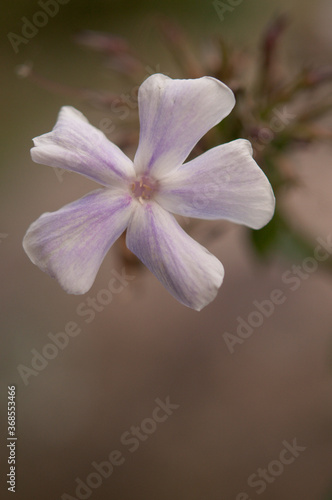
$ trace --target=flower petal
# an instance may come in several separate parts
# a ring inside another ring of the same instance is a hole
[[[31,155],[34,162],[77,172],[97,182],[107,186],[121,183],[126,179],[135,175],[134,167],[131,160],[99,130],[90,124],[84,116],[74,108],[69,106],[63,106],[60,111],[56,124],[51,132],[45,134],[35,138],[34,143],[35,147],[31,148]]]
[[[183,304],[196,310],[200,310],[214,299],[223,280],[224,270],[219,260],[193,239],[179,226],[174,217],[156,203],[137,204],[127,230],[127,246],[155,275],[172,295]]]
[[[267,224],[273,216],[275,205],[275,198],[269,181],[252,157],[252,149],[248,140],[240,139],[214,148],[183,165],[160,183],[160,188],[155,199],[167,210],[180,215],[204,219],[226,219],[258,229]]]
[[[76,294],[82,294],[88,291],[92,285],[99,268],[107,252],[111,246],[126,228],[132,211],[132,198],[119,190],[99,189],[68,205],[55,212],[45,213],[30,226],[23,240],[24,249],[33,263],[52,277],[57,279],[62,287],[69,293]]]
[[[166,173],[171,169],[181,165],[201,137],[210,129],[228,115],[234,106],[235,100],[233,93],[226,85],[212,77],[206,77],[190,80],[174,80],[162,74],[155,74],[146,79],[139,89],[138,98],[140,122],[140,140],[134,162],[137,173],[159,175],[163,169]]]

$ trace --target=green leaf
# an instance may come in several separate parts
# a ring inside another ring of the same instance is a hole
[[[251,230],[251,240],[255,249],[260,256],[265,257],[272,253],[277,253],[283,255],[290,260],[295,261],[300,261],[309,256],[313,255],[314,247],[303,237],[289,226],[281,213],[277,210],[272,220],[266,226],[259,230]]]

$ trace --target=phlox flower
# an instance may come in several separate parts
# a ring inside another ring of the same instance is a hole
[[[214,299],[223,280],[224,270],[220,261],[182,229],[173,214],[203,219],[225,219],[257,229],[268,223],[274,212],[275,200],[269,181],[252,157],[252,149],[248,140],[240,139],[213,148],[190,161],[183,163],[201,137],[230,113],[235,104],[234,94],[226,85],[212,77],[183,80],[170,78],[161,74],[154,74],[145,80],[139,89],[138,98],[140,125],[139,145],[133,162],[99,130],[92,126],[80,112],[68,105],[61,109],[55,126],[52,131],[34,139],[31,155],[35,162],[79,173],[99,183],[102,187],[52,213],[44,213],[29,228],[24,238],[23,246],[31,261],[58,281],[65,291],[72,294],[84,294],[90,289],[105,255],[116,240],[126,230],[126,245],[154,274],[171,294],[182,304],[199,311]]]

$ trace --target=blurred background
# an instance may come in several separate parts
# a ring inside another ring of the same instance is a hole
[[[302,65],[329,66],[332,56],[332,6],[330,1],[279,0],[261,1],[254,0],[214,2],[199,0],[166,1],[72,0],[60,5],[57,13],[24,42],[7,34],[22,36],[22,25],[42,9],[38,1],[16,0],[1,18],[1,102],[2,118],[0,235],[2,328],[1,343],[1,421],[1,498],[7,497],[6,403],[7,385],[16,385],[17,425],[16,499],[122,499],[254,500],[258,497],[268,500],[327,500],[332,498],[332,395],[332,274],[325,262],[299,279],[299,286],[293,291],[283,277],[312,254],[285,252],[287,238],[263,257],[258,253],[248,229],[221,221],[220,226],[206,222],[194,227],[192,234],[223,262],[227,274],[216,300],[199,313],[186,308],[170,296],[149,271],[144,270],[124,252],[120,242],[107,256],[91,290],[84,296],[69,296],[52,280],[33,265],[23,251],[21,241],[29,224],[46,211],[53,211],[93,190],[95,184],[80,176],[33,163],[30,158],[31,138],[51,130],[61,105],[70,104],[81,110],[93,124],[102,128],[108,136],[133,156],[138,133],[137,110],[133,104],[130,118],[126,122],[104,105],[103,98],[109,94],[128,94],[150,73],[159,72],[182,78],[181,67],[163,37],[158,19],[170,19],[179,25],[188,38],[187,57],[199,57],[213,66],[214,52],[206,39],[222,36],[229,46],[256,56],[259,49],[261,37],[271,19],[284,12],[290,21],[280,46],[281,59],[291,76]],[[283,192],[276,202],[293,228],[315,239],[331,235],[332,187],[331,143],[327,139],[295,148],[277,160],[298,181]],[[77,43],[83,30],[107,32],[127,40],[143,61],[140,73],[106,63],[102,53]],[[248,318],[275,289],[280,289],[286,300],[230,349],[226,333],[236,336],[239,322]],[[33,369],[32,358],[50,343],[49,333],[58,334],[75,323],[77,335],[62,349],[48,351],[51,357]],[[107,303],[102,293],[115,271],[124,268],[134,279]],[[107,462],[114,449],[122,455],[109,478],[97,474],[93,463]],[[150,420],[157,405],[168,400],[174,406],[163,423]],[[279,462],[287,444],[301,447],[289,464]],[[87,310],[87,298],[97,300],[98,310],[83,317],[78,311]],[[331,127],[331,118],[325,118],[324,127]],[[140,427],[140,437],[131,437]],[[102,90],[102,94],[87,89]]]

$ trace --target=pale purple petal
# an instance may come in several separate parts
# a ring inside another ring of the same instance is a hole
[[[127,246],[155,275],[172,295],[183,304],[196,310],[200,310],[214,299],[223,280],[224,272],[223,267],[219,260],[193,239],[179,226],[174,217],[156,203],[151,202],[142,204],[137,203],[127,230]]]
[[[88,291],[92,285],[101,264],[110,247],[126,228],[132,211],[132,200],[131,196],[115,189],[101,189],[95,191],[55,212],[45,213],[30,226],[23,240],[23,246],[31,261],[52,277],[58,280],[60,284],[68,293],[77,294],[82,294]]]
[[[273,216],[275,205],[275,198],[269,181],[252,157],[252,149],[250,144],[247,140],[239,139],[209,150],[193,160],[183,165],[161,182],[156,199],[165,209],[180,215],[204,219],[225,219],[257,229],[267,224]]]
[[[189,80],[174,80],[162,74],[156,74],[151,76],[140,85],[138,96],[140,123],[140,140],[134,163],[137,172],[160,176],[181,165],[201,137],[230,113],[235,103],[234,95],[230,89],[221,82],[211,77],[205,77]]]
[[[34,162],[77,172],[93,180],[106,186],[119,185],[136,174],[131,160],[99,130],[90,124],[84,116],[74,108],[69,106],[63,106],[60,111],[56,124],[51,132],[45,134],[35,138],[34,143],[35,147],[31,148],[31,155]]]

